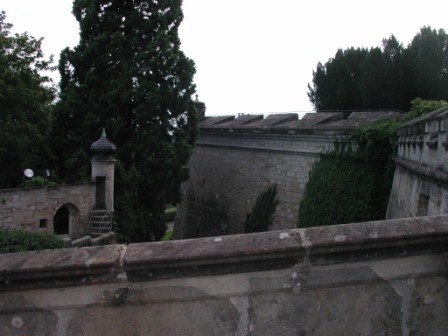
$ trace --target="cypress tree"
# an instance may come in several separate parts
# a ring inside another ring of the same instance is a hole
[[[246,219],[244,223],[244,227],[245,233],[261,232],[268,231],[269,227],[272,223],[274,214],[276,210],[278,204],[277,191],[277,184],[272,184],[264,190],[258,195],[254,205],[250,213],[247,214]]]
[[[61,75],[60,90],[60,99],[56,107],[53,122],[53,137],[54,149],[60,161],[58,168],[59,175],[66,181],[75,181],[87,176],[88,168],[88,150],[91,142],[99,137],[102,128],[106,127],[108,138],[117,145],[116,204],[116,216],[120,237],[125,241],[141,241],[158,240],[164,235],[165,227],[161,218],[165,204],[179,202],[179,186],[188,176],[186,167],[197,132],[197,118],[191,97],[195,90],[193,79],[195,71],[194,63],[181,52],[178,28],[183,18],[180,0],[108,0],[74,0],[73,13],[80,25],[80,43],[73,49],[62,50],[59,66]]]

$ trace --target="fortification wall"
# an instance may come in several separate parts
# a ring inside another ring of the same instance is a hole
[[[378,118],[399,118],[402,114],[391,112],[358,112],[347,115],[336,113],[310,113],[299,121],[296,114],[271,115],[265,118],[260,115],[244,115],[237,117],[217,117],[204,119],[200,125],[200,135],[189,163],[190,179],[182,185],[182,203],[178,205],[174,233],[176,239],[240,233],[244,231],[243,222],[255,203],[257,195],[270,185],[277,183],[279,203],[273,222],[272,230],[296,228],[299,207],[313,163],[321,153],[332,149],[336,140],[346,141],[357,126]]]
[[[448,327],[448,269],[446,265],[448,254],[448,221],[446,216],[437,216],[260,233],[166,242],[79,248],[0,255],[0,335],[110,335],[205,335],[264,335],[445,335]]]
[[[442,214],[448,213],[448,139],[447,131],[448,127],[448,108],[445,107],[404,124],[399,130],[399,143],[398,154],[395,160],[396,166],[393,185],[389,203],[387,218],[396,218]]]
[[[69,212],[69,225],[68,236],[73,239],[82,236],[85,232],[86,226],[88,222],[89,212],[95,203],[95,183],[90,183],[62,185],[52,187],[38,187],[15,189],[0,190],[0,228],[11,228],[50,233],[54,233],[54,217],[57,211],[65,205]]]

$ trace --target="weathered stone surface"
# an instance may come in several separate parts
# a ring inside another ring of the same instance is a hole
[[[53,219],[58,209],[65,205],[70,207],[69,234],[70,238],[75,239],[80,237],[85,234],[89,216],[89,212],[95,203],[95,183],[80,183],[82,184],[61,185],[53,187],[39,187],[16,189],[0,190],[0,228],[11,228],[48,233],[54,233]],[[45,226],[41,225],[41,220],[45,220]]]
[[[81,285],[88,282],[94,282],[115,281],[117,274],[121,272],[120,264],[122,255],[125,248],[123,245],[107,245],[109,246],[92,247],[72,248],[20,253],[0,254],[0,290],[8,290],[11,288],[26,288],[38,286],[58,286],[70,284],[76,284]]]
[[[347,335],[401,335],[401,300],[390,284],[383,281],[362,283],[354,286],[353,279],[374,278],[375,274],[369,274],[371,270],[367,269],[352,270],[360,273],[354,278],[346,273],[344,269],[339,270],[339,278],[346,278],[344,285],[332,286],[331,275],[318,274],[319,277],[324,277],[330,281],[323,286],[316,286],[305,278],[305,285],[296,284],[296,287],[280,293],[270,293],[251,296],[250,304],[253,308],[250,315],[251,327],[251,335]],[[311,272],[311,276],[317,276]]]
[[[183,287],[158,287],[139,290],[123,288],[115,291],[106,293],[102,301],[83,310],[79,310],[70,321],[69,327],[73,335],[176,335],[204,335],[208,332],[217,335],[235,335],[238,322],[238,313],[228,298],[213,297],[195,288]]]
[[[182,276],[189,274],[218,274],[243,271],[251,271],[255,269],[290,266],[303,257],[305,252],[292,232],[278,232],[274,231],[255,234],[225,236],[147,244],[148,243],[132,244],[127,249],[124,260],[124,266],[129,279],[139,280],[163,277]]]
[[[116,243],[116,234],[113,232],[107,232],[95,238],[93,238],[91,242],[93,246],[97,246],[113,244]]]
[[[15,335],[26,336],[34,336],[43,335],[54,336],[58,335],[56,331],[56,326],[58,318],[54,312],[48,309],[43,309],[38,307],[31,302],[25,299],[20,295],[14,296],[6,296],[0,297],[0,335],[5,336],[11,336]]]
[[[412,304],[419,308],[412,310],[409,325],[410,334],[418,336],[428,335],[439,336],[446,335],[446,326],[440,322],[448,316],[448,290],[447,277],[446,276],[436,277],[431,281],[429,281],[425,278],[416,279],[412,284],[415,288]],[[445,265],[448,266],[446,260],[445,258]]]
[[[71,247],[92,246],[92,240],[91,236],[85,236],[78,239],[71,241]]]

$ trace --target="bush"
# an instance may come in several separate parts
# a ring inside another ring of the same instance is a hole
[[[42,250],[46,249],[50,249],[63,248],[65,245],[64,241],[60,239],[56,236],[51,234],[47,234],[35,232],[30,232],[19,230],[12,229],[10,230],[0,229],[0,253],[5,253],[20,252]]]
[[[448,105],[448,102],[442,100],[438,101],[428,100],[424,100],[420,98],[417,98],[410,102],[412,106],[410,110],[405,116],[404,121],[408,121],[421,116],[425,114],[436,110],[440,108]]]
[[[274,184],[267,188],[258,195],[255,203],[253,207],[251,212],[247,215],[244,224],[245,233],[257,232],[261,232],[268,231],[269,227],[272,223],[273,216],[276,210],[278,204],[277,193],[277,184]]]
[[[20,187],[25,187],[44,186],[55,186],[58,184],[45,178],[39,176],[35,176],[28,180],[27,180],[20,185]]]

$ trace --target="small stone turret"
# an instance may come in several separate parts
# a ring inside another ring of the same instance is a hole
[[[114,168],[116,160],[112,157],[117,147],[109,140],[107,138],[105,130],[103,128],[103,132],[100,138],[91,145],[91,152],[93,156],[91,160],[92,166],[92,180],[96,182],[96,201],[95,208],[107,210],[112,212],[114,209],[113,205],[114,195]]]
[[[199,120],[203,120],[205,117],[206,107],[205,103],[198,100],[198,95],[196,95],[196,100],[195,98],[194,104],[196,111],[197,111]]]

